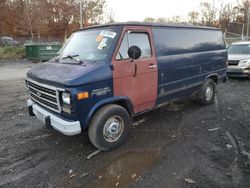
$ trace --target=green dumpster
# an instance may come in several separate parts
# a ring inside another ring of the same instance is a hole
[[[57,43],[33,43],[25,44],[25,46],[27,57],[28,59],[36,61],[46,61],[56,56],[57,52],[59,51],[62,46],[61,44],[56,42]]]

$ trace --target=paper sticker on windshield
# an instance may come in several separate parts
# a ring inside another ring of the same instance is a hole
[[[103,38],[103,36],[99,35],[96,37],[96,42],[101,42],[101,41]]]
[[[108,39],[107,38],[103,38],[101,42],[100,43],[97,48],[100,50],[102,50],[108,45],[106,43]]]
[[[117,33],[110,31],[103,31],[105,30],[101,31],[100,35],[105,37],[114,38],[115,38],[115,37]]]

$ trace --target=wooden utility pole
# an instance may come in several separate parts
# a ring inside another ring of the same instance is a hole
[[[247,37],[249,37],[249,31],[250,17],[250,5],[248,2],[247,13]]]
[[[83,27],[83,4],[82,0],[80,0],[80,29],[84,28]]]
[[[213,21],[215,18],[215,0],[213,0]]]

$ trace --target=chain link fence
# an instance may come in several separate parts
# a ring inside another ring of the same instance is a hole
[[[0,46],[22,46],[26,44],[35,43],[64,43],[64,38],[41,38],[43,37],[38,38],[34,38],[32,39],[28,37],[18,37],[4,36],[0,36]]]
[[[243,41],[250,41],[250,37],[225,37],[225,41],[227,45],[229,45],[234,42]]]
[[[248,30],[246,24],[238,22],[232,22],[234,23],[230,23],[226,29],[225,33],[224,34],[226,44],[229,45],[234,42],[241,41],[250,41],[250,37],[247,36]]]
[[[50,38],[41,37],[39,38],[33,38],[33,39],[26,37],[14,37],[14,41],[15,40],[22,45],[33,42],[36,43],[52,43],[57,42],[62,43],[64,42],[64,38],[54,38],[56,37]]]

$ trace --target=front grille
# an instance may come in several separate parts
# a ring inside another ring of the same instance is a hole
[[[61,112],[61,109],[59,97],[59,90],[56,88],[38,83],[31,80],[27,80],[27,84],[29,93],[32,100],[37,103],[46,108],[59,113]]]
[[[240,61],[238,60],[229,60],[228,63],[228,65],[236,65],[237,66],[238,65]]]

